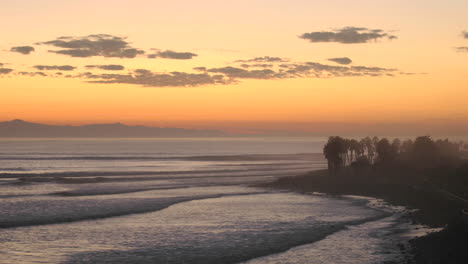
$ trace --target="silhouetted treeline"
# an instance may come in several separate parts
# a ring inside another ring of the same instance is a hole
[[[390,141],[386,138],[379,139],[378,137],[367,137],[360,140],[343,138],[338,136],[333,136],[328,139],[323,151],[328,163],[329,173],[335,175],[342,168],[349,165],[355,168],[398,165],[403,165],[415,168],[426,168],[443,166],[449,164],[459,161],[466,148],[463,142],[452,142],[447,139],[443,140],[434,140],[428,136],[419,136],[413,140],[409,139],[403,141],[397,138]]]

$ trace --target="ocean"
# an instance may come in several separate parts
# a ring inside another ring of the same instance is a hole
[[[252,264],[275,263],[367,263],[399,262],[404,257],[398,247],[404,242],[399,235],[402,223],[397,211],[364,197],[335,197],[319,194],[302,194],[251,187],[256,184],[274,180],[278,177],[297,175],[327,167],[321,151],[326,138],[170,138],[164,139],[0,139],[0,263],[247,263]]]

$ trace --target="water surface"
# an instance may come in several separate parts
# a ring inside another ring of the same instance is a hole
[[[349,254],[348,263],[375,263],[399,257],[399,253],[388,254],[395,243],[383,243],[389,240],[384,231],[398,223],[389,213],[369,207],[365,199],[331,197],[280,192],[250,187],[254,183],[269,181],[281,176],[295,175],[322,168],[326,165],[320,152],[324,139],[283,139],[279,138],[259,139],[242,139],[137,139],[102,140],[96,139],[0,140],[0,263],[276,263],[322,263],[334,259],[334,254],[341,252],[343,257]],[[333,244],[333,250],[324,246]]]

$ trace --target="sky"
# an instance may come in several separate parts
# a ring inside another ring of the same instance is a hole
[[[52,124],[126,123],[143,125],[217,129],[250,133],[352,133],[439,134],[451,135],[468,133],[468,15],[468,1],[339,0],[319,1],[306,0],[168,1],[117,1],[2,0],[0,12],[2,39],[0,45],[0,121],[15,119]]]

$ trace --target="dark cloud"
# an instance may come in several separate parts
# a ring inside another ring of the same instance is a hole
[[[313,62],[307,62],[303,63],[299,63],[285,64],[280,65],[281,73],[288,78],[323,78],[346,77],[371,76],[377,77],[378,76],[393,76],[399,73],[397,69],[393,69],[377,67],[357,66],[339,66],[329,65]]]
[[[270,69],[254,70],[247,70],[239,68],[228,66],[227,67],[217,68],[208,69],[207,72],[214,73],[220,73],[225,75],[230,78],[237,79],[235,78],[244,79],[273,79],[280,78],[280,77],[276,71]]]
[[[82,37],[60,37],[54,40],[38,43],[36,44],[49,45],[62,49],[58,50],[50,50],[49,52],[66,55],[73,57],[90,57],[97,56],[123,58],[132,58],[145,53],[143,50],[131,47],[129,42],[123,37],[114,36],[106,34],[97,34],[95,35],[90,35]]]
[[[0,63],[0,67],[3,67],[4,65],[4,63]]]
[[[35,76],[41,76],[45,77],[48,76],[48,75],[42,72],[25,72],[24,71],[16,73],[19,75],[28,76],[34,77]]]
[[[124,70],[125,68],[124,66],[120,65],[114,65],[110,64],[112,65],[87,65],[84,67],[91,69],[99,69],[104,70],[117,71]]]
[[[305,62],[301,63],[295,63],[281,64],[276,67],[267,68],[259,70],[256,69],[252,70],[228,66],[228,67],[205,69],[207,73],[217,73],[222,74],[231,79],[275,79],[298,78],[323,78],[342,77],[365,76],[393,76],[401,73],[396,69],[383,68],[379,67],[355,66],[339,66],[329,65],[313,62]]]
[[[14,69],[4,68],[0,68],[0,75],[7,74],[11,73],[13,70]]]
[[[322,78],[372,76],[377,77],[403,75],[412,74],[389,68],[361,66],[345,66],[351,63],[351,59],[344,57],[327,59],[340,64],[340,66],[323,64],[315,62],[292,62],[288,59],[277,57],[264,56],[235,61],[238,66],[231,66],[211,68],[203,67],[193,67],[194,73],[186,72],[155,72],[145,69],[137,69],[122,73],[99,73],[87,72],[74,75],[57,72],[53,76],[61,76],[65,78],[80,78],[92,83],[111,84],[115,83],[141,85],[147,87],[189,87],[218,84],[224,85],[236,83],[244,79],[256,79],[263,80],[305,78]],[[123,56],[122,49],[128,48],[128,43],[122,38],[105,35],[91,35],[85,38],[64,37],[45,43],[67,49],[54,52],[71,51],[81,51],[92,56],[117,57]],[[177,59],[189,59],[198,55],[187,52],[161,51],[153,49],[155,53],[148,56]],[[37,65],[33,67],[39,70],[71,71],[77,68],[69,65],[55,66]],[[110,64],[108,65],[87,65],[86,68],[93,69],[118,71],[126,68],[122,65]],[[346,30],[356,31],[360,32],[368,29],[358,28],[347,28]],[[25,73],[19,74],[32,76],[44,74],[40,73]],[[375,34],[387,34],[377,30],[371,30]]]
[[[35,51],[34,47],[30,46],[18,46],[16,47],[12,47],[10,50],[11,52],[15,52],[20,53],[25,55],[29,54],[34,51]]]
[[[273,64],[259,63],[255,64],[240,64],[241,67],[246,68],[270,68],[274,66]]]
[[[154,72],[144,69],[139,69],[127,74],[95,74],[88,72],[75,77],[87,78],[90,83],[98,83],[113,84],[117,83],[124,84],[133,84],[148,87],[191,87],[204,85],[223,84],[227,84],[229,81],[222,75],[213,75],[205,73],[192,73],[178,72],[162,73]]]
[[[157,51],[157,52],[153,54],[149,54],[147,57],[152,59],[156,58],[173,59],[184,60],[188,60],[198,56],[197,54],[189,52],[179,52],[168,50],[164,50],[166,51]]]
[[[352,63],[352,60],[346,57],[342,57],[340,58],[329,58],[328,61],[331,61],[339,64],[346,65]]]
[[[63,65],[59,66],[55,65],[35,65],[34,68],[35,68],[42,71],[43,70],[53,70],[68,71],[72,71],[77,68],[76,67],[69,65]]]
[[[215,68],[197,67],[193,69],[200,73],[175,72],[165,73],[155,72],[145,69],[137,69],[125,74],[97,74],[89,72],[73,76],[76,78],[83,78],[93,83],[103,83],[110,84],[114,83],[131,84],[139,85],[149,87],[191,87],[203,85],[222,84],[231,84],[236,83],[243,79],[257,79],[266,80],[281,79],[304,78],[324,78],[347,77],[360,77],[365,76],[378,77],[402,75],[410,75],[397,69],[377,67],[361,66],[340,66],[323,64],[315,62],[295,62],[293,63],[285,63],[262,69],[247,69],[231,66]]]
[[[462,36],[466,39],[468,39],[468,31],[463,31],[462,34]]]
[[[150,75],[152,72],[150,70],[144,69],[137,69],[133,71],[135,72],[134,73],[138,74],[139,75]]]
[[[244,60],[238,60],[234,62],[237,63],[250,63],[254,62],[259,63],[270,63],[279,62],[277,63],[283,62],[287,62],[290,60],[278,57],[262,56],[264,57],[256,57],[252,59]]]
[[[468,47],[456,47],[456,49],[455,47],[456,51],[461,52],[468,52]]]
[[[360,43],[364,43],[381,39],[387,39],[392,40],[398,37],[390,34],[380,29],[370,29],[362,27],[346,27],[333,31],[322,31],[306,33],[302,34],[300,38],[308,40],[311,42],[334,42],[348,44]]]

